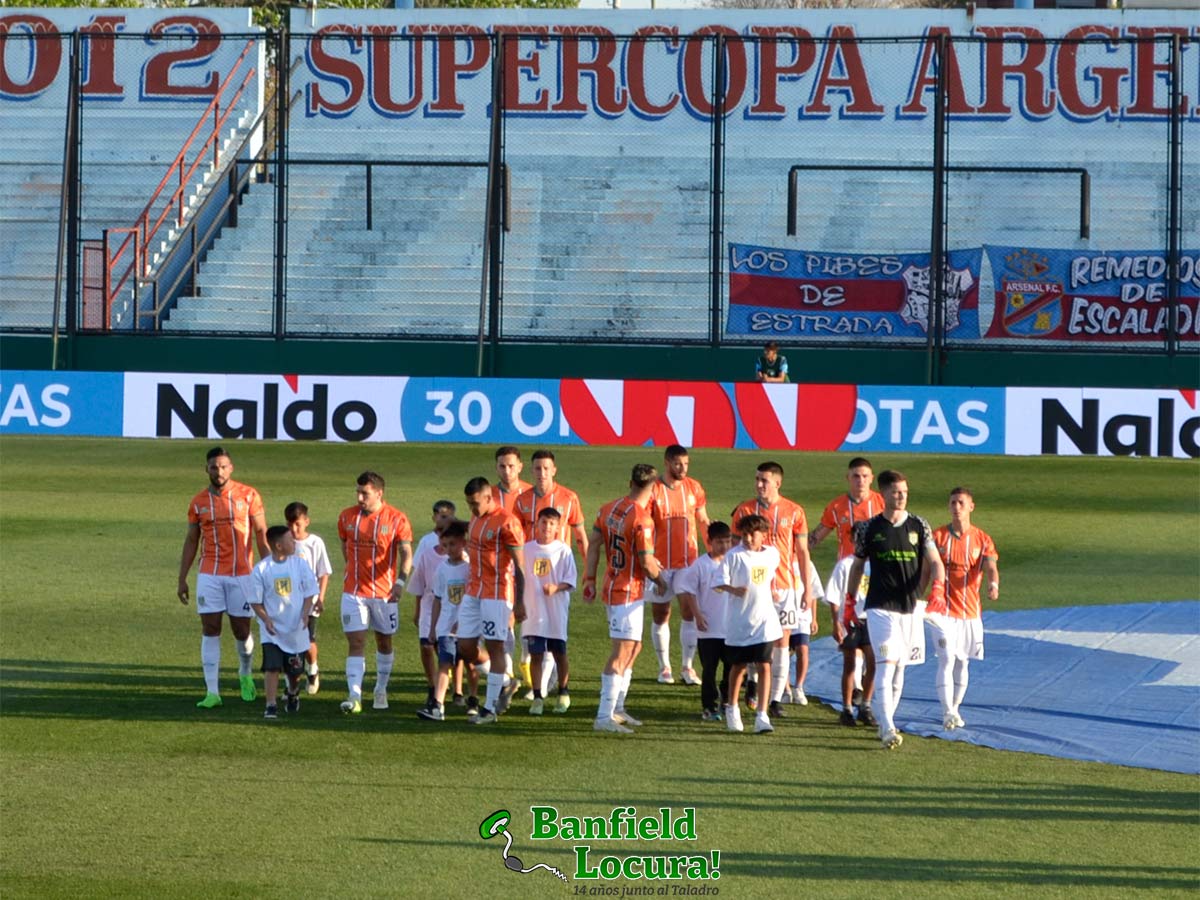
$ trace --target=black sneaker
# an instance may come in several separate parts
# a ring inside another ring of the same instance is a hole
[[[265,706],[264,719],[269,720],[275,720],[278,716],[277,706],[273,704]]]
[[[844,726],[855,727],[857,723],[853,711],[844,708],[839,717],[839,723]]]
[[[873,727],[878,727],[878,723],[870,707],[864,705],[859,707],[858,720],[862,724]]]
[[[452,702],[456,706],[465,706],[465,699],[463,693],[454,693]]]
[[[420,718],[432,721],[444,721],[444,712],[443,707],[439,706],[435,703],[430,703],[425,707],[417,710],[417,714]]]
[[[466,701],[466,715],[469,720],[473,721],[479,715],[479,704],[477,696],[471,694]]]
[[[783,704],[778,701],[771,701],[768,707],[768,715],[772,718],[782,718],[787,717]]]
[[[856,707],[861,706],[863,693],[861,689],[855,688],[852,693],[851,704]]]
[[[289,714],[293,714],[299,712],[300,704],[298,693],[294,694],[286,694],[285,711]]]

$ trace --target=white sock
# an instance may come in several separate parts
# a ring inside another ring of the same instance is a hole
[[[349,698],[354,701],[361,701],[362,693],[362,687],[365,671],[365,658],[361,656],[348,656],[346,662],[346,675]]]
[[[895,731],[893,713],[895,706],[892,699],[894,678],[897,667],[896,662],[876,660],[875,697],[879,699],[875,706],[877,711],[881,737]]]
[[[507,677],[504,673],[488,673],[487,680],[485,707],[492,712],[496,712],[496,706]]]
[[[969,676],[968,672],[969,660],[965,659],[960,659],[955,661],[953,677],[953,711],[956,715],[967,691]]]
[[[904,683],[906,666],[901,665],[897,665],[892,680],[892,707],[890,713],[893,720],[901,699]]]
[[[553,655],[548,652],[544,654],[542,665],[542,684],[540,685],[542,696],[546,697],[557,673],[556,666]]]
[[[693,669],[694,657],[697,651],[697,628],[694,621],[682,620],[680,626],[681,662],[683,671]]]
[[[600,700],[597,715],[597,720],[604,720],[612,718],[616,697],[615,683],[618,676],[605,673],[601,675]]]
[[[863,680],[864,658],[863,653],[855,651],[854,687],[860,691],[863,689]]]
[[[236,642],[237,650],[239,657],[239,676],[244,677],[252,674],[253,653],[255,645],[252,633],[242,642]]]
[[[616,680],[617,692],[614,704],[616,710],[620,711],[624,711],[627,696],[631,682],[632,674],[632,670],[626,670],[623,675],[615,676]]]
[[[652,623],[651,628],[652,643],[657,657],[660,669],[669,669],[670,627],[668,621],[661,624]]]
[[[394,662],[394,653],[388,653],[386,654],[377,652],[376,656],[377,672],[377,676],[375,692],[380,693],[386,692],[387,687]]]
[[[305,663],[305,671],[307,675],[312,676],[319,674],[319,668],[318,663]]]
[[[954,671],[957,662],[947,654],[939,656],[937,660],[936,683],[937,693],[943,716],[947,716],[953,712],[955,705],[953,700],[954,686]]]
[[[219,670],[221,651],[221,642],[219,636],[202,636],[201,649],[201,659],[207,694],[219,694]]]
[[[788,648],[776,646],[772,652],[772,674],[771,697],[772,701],[778,702],[782,700],[784,690],[787,685],[786,677]]]
[[[488,662],[476,663],[475,666],[477,674],[480,678],[486,678],[490,672],[490,659]]]

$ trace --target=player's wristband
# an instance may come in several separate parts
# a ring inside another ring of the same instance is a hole
[[[396,578],[396,583],[403,591],[407,586],[407,578],[402,576]]]
[[[585,576],[585,578],[583,579],[585,583],[590,582],[596,582],[596,579],[597,580],[595,576]]]

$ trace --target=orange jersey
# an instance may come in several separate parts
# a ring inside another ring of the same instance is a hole
[[[343,592],[365,598],[384,599],[388,598],[395,582],[398,551],[403,542],[411,542],[413,534],[410,522],[404,513],[385,503],[374,513],[364,513],[358,505],[347,508],[339,515],[337,528],[346,559]]]
[[[654,553],[654,533],[653,522],[647,510],[625,496],[602,506],[593,527],[601,533],[607,561],[607,566],[600,595],[605,605],[623,605],[642,599],[646,575],[640,555]]]
[[[511,491],[506,490],[498,484],[492,484],[492,493],[495,500],[505,511],[512,512],[516,499],[523,493],[532,487],[528,482],[518,481],[516,489]]]
[[[532,540],[537,516],[543,509],[554,508],[561,514],[559,539],[572,546],[573,538],[567,529],[585,524],[580,502],[576,493],[560,485],[556,486],[544,495],[538,495],[536,488],[531,488],[517,496],[511,510],[518,518],[527,537]]]
[[[695,526],[696,511],[706,506],[706,497],[703,488],[697,480],[686,476],[670,488],[661,478],[654,482],[648,509],[654,524],[655,532],[655,556],[665,568],[671,570],[685,568],[695,561],[699,553],[699,544]]]
[[[764,505],[756,498],[743,502],[731,514],[734,533],[738,534],[736,523],[742,518],[749,515],[760,515],[767,519],[771,527],[768,537],[769,543],[778,550],[781,561],[775,577],[776,587],[781,589],[802,588],[803,584],[798,584],[793,567],[796,540],[808,532],[805,512],[801,506],[781,496],[773,505]]]
[[[486,516],[471,519],[468,534],[468,553],[470,566],[465,593],[479,599],[500,599],[513,603],[512,550],[521,548],[525,542],[524,532],[518,519],[510,512],[498,508]]]
[[[992,537],[973,525],[961,535],[956,535],[947,524],[933,532],[933,538],[946,569],[946,586],[947,614],[956,618],[977,618],[981,616],[981,603],[979,593],[982,577],[984,559],[999,559]]]
[[[250,575],[254,560],[254,538],[252,518],[265,515],[262,499],[254,488],[229,480],[220,494],[215,494],[209,489],[202,490],[193,497],[188,507],[188,522],[200,528],[201,542],[199,574],[230,576]]]
[[[825,508],[820,521],[821,525],[836,532],[838,541],[837,559],[854,555],[855,540],[853,534],[853,527],[855,523],[868,520],[883,511],[884,503],[880,494],[871,490],[862,501],[854,501],[847,493],[831,501]]]

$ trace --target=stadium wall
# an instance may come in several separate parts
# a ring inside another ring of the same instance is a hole
[[[1200,458],[1200,425],[1195,391],[1074,388],[969,388],[841,384],[774,384],[556,378],[499,379],[155,373],[0,371],[0,434],[62,434],[148,438],[201,438],[227,440],[405,441],[640,446],[680,443],[690,447],[753,449],[774,451],[905,452],[1025,455],[1109,455]]]
[[[60,344],[58,368],[92,371],[214,371],[252,373],[294,372],[310,374],[427,376],[475,373],[477,347],[474,342],[372,342],[351,340],[284,340],[106,335],[81,335]],[[671,378],[685,380],[739,381],[751,377],[757,351],[750,347],[643,346],[559,344],[502,344],[485,346],[484,374],[499,377]],[[1200,361],[1195,353],[1150,356],[1123,354],[951,350],[945,355],[941,383],[962,386],[1078,386],[1200,389]],[[928,360],[923,350],[893,349],[786,348],[792,381],[812,383],[856,382],[878,384],[910,384],[923,382]],[[8,369],[50,369],[53,356],[52,340],[46,336],[0,336],[0,359]]]

